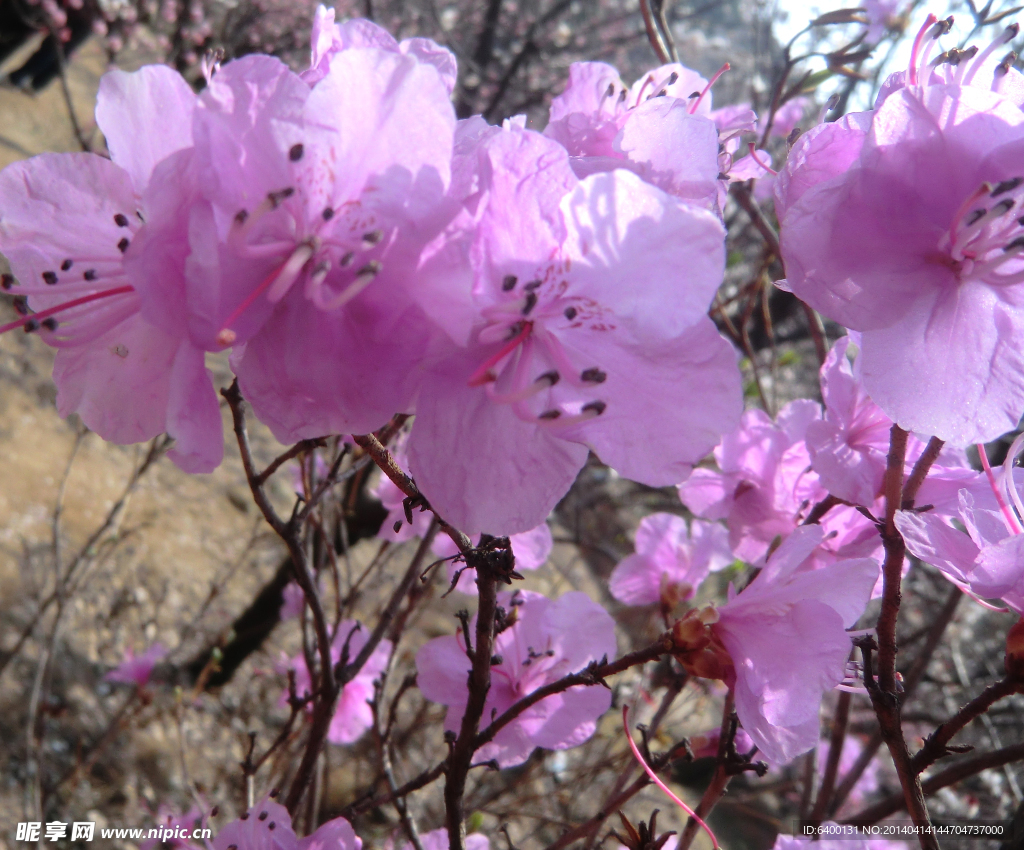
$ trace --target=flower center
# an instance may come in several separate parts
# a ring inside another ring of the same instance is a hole
[[[496,302],[481,311],[485,322],[476,340],[490,351],[467,381],[470,386],[483,386],[492,402],[512,405],[519,418],[549,427],[565,427],[597,417],[605,411],[607,403],[594,395],[594,389],[608,378],[598,366],[579,367],[573,363],[562,342],[564,336],[573,333],[614,329],[614,324],[603,308],[588,299],[571,295],[568,275],[571,264],[567,261],[555,261],[543,270],[539,276],[524,283],[514,274],[503,276]]]
[[[1024,281],[1024,176],[1018,176],[993,184],[985,182],[963,202],[954,216],[950,227],[939,240],[937,255],[932,259],[952,269],[959,280],[982,279],[997,285],[1010,285]]]

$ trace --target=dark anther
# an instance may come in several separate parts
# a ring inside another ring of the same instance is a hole
[[[69,258],[64,260],[61,264],[60,269],[63,271],[67,271],[71,269],[73,265],[73,260]]]
[[[951,48],[945,55],[949,64],[954,67],[958,66],[959,64],[966,55],[966,51],[955,48]]]
[[[654,96],[657,97],[662,97],[667,96],[668,92],[667,93],[667,89],[662,89]]]
[[[269,830],[273,831],[276,827],[276,822],[272,821],[268,824],[268,830]]]
[[[322,217],[324,221],[330,221],[333,217],[335,213],[334,209],[331,207],[325,207],[322,213]]]
[[[1000,216],[1005,214],[1012,210],[1015,204],[1015,199],[1005,199],[994,206],[991,211],[993,215]]]
[[[257,818],[261,821],[265,821],[268,817],[269,813],[267,811],[263,811]]]
[[[999,182],[990,193],[992,197],[996,197],[1002,194],[1013,190],[1020,186],[1024,181],[1024,177],[1017,177]]]
[[[500,665],[503,661],[503,656],[496,654],[491,656],[490,662],[492,666],[496,665]]]
[[[127,237],[123,237],[117,244],[117,246],[120,252],[123,253],[128,249],[130,242]]]
[[[13,299],[12,306],[19,315],[24,316],[28,315],[30,311],[27,302],[27,298],[21,296]]]
[[[268,796],[273,799],[279,796],[280,790],[276,788],[272,788]]]
[[[83,279],[86,281],[94,281],[97,277],[97,273],[95,269],[87,269],[83,274]]]
[[[670,75],[665,85],[673,85],[678,79],[678,72],[673,71]]]
[[[399,532],[403,524],[403,520],[397,520],[393,526],[393,530],[396,535]]]
[[[539,383],[543,381],[547,382],[549,386],[553,386],[559,382],[560,378],[560,374],[556,370],[551,370],[541,375],[536,379],[535,383]]]
[[[693,91],[688,97],[688,99],[692,99],[699,98],[702,92],[698,91]]]
[[[230,846],[229,844],[227,850],[238,850],[238,845],[236,844],[231,844]]]
[[[369,262],[357,271],[357,276],[374,276],[380,271],[382,264],[378,261],[374,260]]]
[[[248,211],[244,209],[240,209],[234,216],[234,222],[239,225],[244,224],[247,219],[249,215]]]
[[[1004,247],[1004,251],[1007,252],[1020,248],[1024,248],[1024,235],[1016,238],[1009,243]]]
[[[953,16],[950,16],[945,19],[936,22],[932,36],[934,38],[938,38],[949,33],[952,28],[954,20]]]
[[[619,99],[620,103],[625,101],[627,98],[628,93],[626,89],[623,89],[619,96]]]
[[[303,144],[299,143],[292,146],[289,151],[289,157],[290,161],[295,162],[299,161],[302,157],[304,152]]]
[[[605,94],[605,97],[610,97],[614,95],[615,89],[614,83],[609,83],[608,88]]]
[[[525,305],[522,311],[522,315],[526,316],[529,315],[536,305],[538,300],[536,293],[531,291],[527,293],[525,300]]]
[[[6,291],[11,289],[14,285],[14,278],[11,274],[5,273],[0,277],[0,288]]]
[[[50,331],[55,331],[59,324],[56,318],[52,317],[48,317],[41,322],[42,327]]]
[[[585,369],[581,374],[581,380],[587,382],[601,384],[607,379],[607,374],[596,367]]]
[[[245,812],[240,816],[240,820],[244,821],[248,819],[250,814],[249,812]]]
[[[517,277],[514,275],[507,275],[503,278],[502,285],[502,290],[506,292],[510,291],[517,285]]]
[[[1002,60],[995,70],[995,75],[999,76],[1007,74],[1018,58],[1018,54],[1014,51],[1010,51]]]
[[[542,285],[542,280],[537,279],[527,283],[524,287],[525,291],[530,292],[535,290]]]
[[[215,805],[211,810],[210,813],[210,817],[216,817],[219,813],[219,806]]]
[[[552,409],[544,412],[540,414],[538,418],[542,420],[555,420],[561,416],[561,411],[557,409]]]
[[[24,333],[31,333],[36,331],[40,328],[40,323],[34,319],[30,319],[24,323],[23,327]]]
[[[1014,22],[1006,28],[1004,37],[1007,42],[1014,40],[1018,35],[1020,31],[1020,26],[1018,23]]]
[[[341,267],[346,267],[352,263],[354,259],[354,252],[349,251],[341,257],[340,262]]]
[[[364,234],[362,238],[363,242],[366,246],[374,246],[381,242],[383,238],[383,231],[378,229]]]
[[[577,311],[574,307],[570,307],[565,308],[564,315],[568,320],[572,321],[577,315]]]
[[[128,227],[129,223],[128,219],[125,215],[121,213],[114,214],[114,220],[115,224],[119,227]]]
[[[969,226],[974,224],[986,214],[987,210],[983,209],[979,209],[971,212],[966,219],[966,225]]]
[[[596,400],[588,403],[582,407],[582,411],[588,412],[591,411],[595,412],[597,415],[601,415],[605,410],[607,406],[606,403],[600,400]]]
[[[42,274],[42,278],[47,285],[55,285],[58,281],[57,275],[52,271],[44,271]]]
[[[274,209],[275,209],[279,206],[281,202],[293,195],[295,191],[294,187],[286,187],[286,188],[268,193],[267,197]]]

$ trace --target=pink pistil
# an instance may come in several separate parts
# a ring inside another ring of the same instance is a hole
[[[533,327],[533,322],[523,322],[521,330],[496,353],[485,361],[470,377],[468,381],[468,386],[474,387],[495,381],[497,376],[492,371],[493,367],[510,354],[528,337]]]
[[[977,447],[983,468],[989,481],[991,488],[1009,529],[1014,534],[1018,534],[1024,531],[1003,498],[988,459],[986,450],[984,445],[979,443]]]
[[[908,83],[915,86],[918,82],[918,61],[922,44],[929,30],[937,21],[937,17],[933,14],[929,13],[923,25],[916,36],[913,45],[908,71]]]
[[[777,176],[778,172],[765,163],[759,158],[754,142],[749,142],[748,147],[751,157],[760,167],[772,175]]]
[[[691,105],[689,109],[689,114],[694,114],[705,95],[709,92],[714,83],[727,71],[732,67],[727,61],[713,76],[699,95]]]

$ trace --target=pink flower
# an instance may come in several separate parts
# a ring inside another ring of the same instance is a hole
[[[779,834],[771,850],[909,850],[911,843],[878,838],[856,838],[845,836],[840,839],[820,839],[796,835],[794,836]],[[827,821],[822,824],[826,829],[830,827],[836,829],[838,835],[842,827]]]
[[[225,65],[200,96],[195,119],[197,179],[204,201],[192,207],[187,292],[191,336],[209,351],[236,344],[231,363],[257,415],[283,443],[330,433],[365,433],[383,425],[397,411],[410,409],[420,362],[432,330],[411,295],[420,248],[436,232],[432,219],[448,185],[454,115],[446,85],[436,67],[409,53],[374,46],[330,51],[329,71],[312,87],[275,58],[254,55]]]
[[[852,128],[827,134],[837,145],[821,147],[822,138],[812,137],[786,167],[781,235],[788,285],[796,295],[830,318],[862,333],[862,374],[865,390],[887,415],[905,429],[936,436],[956,447],[990,440],[1015,427],[1024,407],[1024,227],[1020,224],[1024,179],[1019,166],[1024,152],[1024,115],[1017,104],[980,85],[931,84],[920,37],[907,77],[909,84],[890,93],[875,113],[850,122]]]
[[[979,506],[969,490],[961,490],[959,517],[967,533],[954,527],[943,518],[930,513],[897,512],[896,523],[910,552],[922,561],[936,567],[951,582],[976,597],[1000,599],[1018,613],[1024,614],[1024,537],[1018,524],[1010,528],[1000,512]]]
[[[863,613],[879,574],[879,564],[871,559],[841,561],[814,571],[799,571],[809,552],[825,533],[819,526],[808,526],[797,530],[781,544],[752,583],[739,595],[730,589],[730,600],[718,609],[718,620],[710,629],[726,648],[734,666],[736,711],[743,727],[768,761],[783,764],[815,746],[820,738],[819,713],[822,695],[843,681],[852,644],[847,632]]]
[[[635,539],[636,552],[619,563],[609,578],[609,589],[615,598],[628,605],[646,605],[660,602],[670,610],[680,601],[692,598],[696,589],[711,571],[717,571],[731,564],[733,560],[728,543],[728,533],[724,526],[692,519],[689,530],[683,517],[665,513],[655,513],[641,520]]]
[[[140,688],[148,684],[154,668],[159,661],[165,657],[168,651],[160,642],[152,644],[142,655],[135,656],[131,649],[126,649],[123,663],[104,676],[104,681],[135,685]]]
[[[552,103],[545,135],[561,143],[572,157],[572,165],[580,177],[617,168],[628,168],[649,182],[678,197],[711,206],[714,202],[718,168],[718,135],[710,114],[710,83],[695,72],[676,63],[652,70],[627,89],[612,66],[595,61],[570,65],[568,86]]]
[[[223,827],[213,841],[213,850],[226,850],[230,847],[235,847],[239,850],[361,850],[362,841],[354,832],[350,823],[341,817],[323,823],[313,835],[300,839],[295,834],[292,828],[291,818],[286,808],[272,799],[266,798],[236,820]]]
[[[877,759],[872,759],[847,797],[840,811],[856,811],[863,807],[869,796],[879,789],[879,763]],[[838,765],[838,775],[841,779],[854,766],[864,749],[861,739],[849,733],[844,739]],[[822,740],[817,748],[816,755],[819,776],[823,776],[829,759],[830,744],[829,740]]]
[[[499,593],[498,602],[509,614],[516,612],[515,622],[496,635],[493,653],[501,660],[491,666],[491,685],[483,713],[484,725],[533,691],[568,674],[582,671],[591,661],[614,657],[616,650],[614,621],[603,608],[580,592],[570,592],[554,601],[534,592]],[[502,768],[522,764],[536,747],[558,750],[573,748],[587,740],[596,730],[596,720],[610,707],[611,693],[603,687],[578,686],[545,698],[527,710],[498,732],[493,741],[477,751],[476,760],[496,760]],[[427,699],[449,706],[445,721],[446,730],[458,730],[467,701],[467,674],[471,666],[460,635],[435,638],[424,645],[417,654],[418,685]]]
[[[432,364],[424,370],[409,447],[410,467],[423,493],[446,520],[470,533],[511,534],[538,527],[571,484],[591,449],[625,476],[657,487],[675,483],[736,420],[741,405],[734,349],[718,335],[705,312],[723,272],[722,227],[711,212],[681,204],[623,169],[577,180],[562,148],[541,136],[511,124],[500,130],[468,121],[460,127],[454,183],[471,193],[445,235],[431,247],[416,294],[425,310],[448,332],[450,343],[436,347]]]
[[[344,745],[356,742],[372,724],[373,719],[369,701],[374,697],[374,681],[386,670],[392,649],[392,643],[386,639],[381,641],[358,673],[342,690],[328,733],[328,740],[332,743]],[[343,650],[347,644],[347,663],[352,662],[369,640],[369,634],[356,620],[343,620],[338,626],[332,643],[331,656],[335,664],[340,662]],[[291,661],[291,666],[296,672],[296,694],[300,697],[311,692],[310,676],[304,657],[300,655]],[[282,703],[287,699],[288,693],[282,695]]]
[[[691,750],[695,759],[717,756],[721,735],[721,728],[717,727],[689,738]],[[756,745],[744,729],[738,728],[734,737],[733,744],[736,752],[741,754],[749,752]]]
[[[424,850],[448,850],[450,844],[447,829],[441,828],[420,835],[420,840]],[[471,833],[465,836],[465,844],[466,850],[490,850],[490,844],[488,838],[483,833]],[[412,850],[411,841],[403,844],[401,850]],[[389,850],[386,843],[385,850]]]
[[[412,56],[418,60],[434,66],[450,94],[454,91],[457,75],[456,59],[450,51],[426,38],[409,38],[399,43],[385,29],[366,19],[356,19],[335,24],[335,9],[319,5],[316,10],[311,35],[311,64],[309,69],[301,74],[303,80],[312,85],[324,78],[329,72],[332,58],[341,51],[349,49],[370,48]]]
[[[122,444],[146,441],[165,431],[178,440],[170,457],[187,472],[209,472],[219,464],[223,451],[219,406],[201,353],[182,332],[155,325],[140,315],[139,281],[128,268],[151,211],[150,186],[190,155],[195,94],[177,72],[163,66],[147,66],[136,72],[110,71],[101,81],[95,116],[111,150],[112,160],[89,154],[45,154],[10,166],[0,174],[0,246],[20,284],[5,278],[2,287],[17,297],[25,318],[0,330],[19,326],[38,331],[47,343],[59,349],[54,368],[58,410],[63,417],[76,411],[85,423],[105,439]]]

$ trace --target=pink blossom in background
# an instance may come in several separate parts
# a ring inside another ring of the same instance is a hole
[[[148,684],[156,664],[166,656],[168,651],[164,645],[158,642],[153,644],[140,655],[136,657],[130,648],[125,651],[124,660],[118,667],[104,675],[104,681],[135,685],[140,688]]]
[[[572,166],[580,177],[617,168],[629,168],[645,180],[682,199],[713,205],[717,178],[718,135],[711,114],[710,84],[696,72],[674,63],[649,71],[628,89],[612,66],[597,61],[571,64],[566,88],[552,103],[545,135],[561,143],[570,154]]]
[[[165,806],[160,806],[154,821],[158,825],[172,831],[178,829],[187,830],[187,838],[167,838],[162,842],[157,838],[149,838],[138,843],[140,850],[151,850],[159,845],[170,848],[181,848],[181,850],[200,850],[205,846],[191,841],[191,834],[194,829],[207,827],[203,812],[195,806],[185,814],[176,814]]]
[[[693,519],[688,527],[683,517],[665,513],[655,513],[641,520],[635,539],[635,553],[620,562],[609,577],[609,589],[616,599],[628,605],[647,605],[662,602],[670,610],[680,601],[692,598],[697,588],[710,572],[719,570],[731,564],[733,559],[728,543],[728,531],[723,525]]]
[[[483,714],[483,726],[533,691],[568,674],[582,670],[591,662],[616,656],[615,626],[611,616],[582,592],[569,592],[555,600],[527,591],[498,593],[498,604],[510,613],[517,611],[517,621],[496,636],[493,653],[502,660],[491,665],[491,684]],[[579,686],[543,699],[497,733],[493,741],[476,752],[476,761],[496,760],[502,768],[522,764],[536,747],[558,750],[573,748],[587,740],[595,732],[597,720],[611,705],[611,695],[607,688]],[[460,634],[432,639],[419,650],[416,660],[419,687],[427,699],[449,706],[444,729],[458,731],[468,698],[467,674],[471,666]],[[475,629],[475,616],[469,630]]]
[[[982,85],[953,85],[935,81],[924,59],[934,40],[912,57],[906,85],[890,92],[875,112],[858,120],[860,127],[869,122],[865,136],[853,130],[833,137],[845,151],[840,157],[826,146],[814,155],[814,145],[788,162],[781,239],[789,289],[817,310],[849,328],[861,331],[863,386],[874,402],[904,429],[937,436],[955,447],[990,441],[1016,426],[1024,406],[1024,226],[1019,223],[1024,186],[1024,114],[1015,102]]]
[[[690,746],[694,758],[702,758],[717,757],[722,728],[718,727],[699,734],[689,736]],[[733,740],[734,748],[740,755],[751,751],[755,745],[753,741],[744,729],[738,728]]]
[[[839,810],[841,812],[858,812],[866,803],[869,796],[879,789],[879,761],[873,758],[869,763]],[[844,777],[854,765],[864,749],[861,739],[857,735],[847,734],[844,740],[838,765],[838,782]],[[824,775],[829,757],[830,745],[829,740],[822,740],[816,749],[817,771],[820,778]]]
[[[410,294],[420,250],[441,224],[433,221],[448,184],[455,119],[446,84],[437,68],[414,54],[376,47],[351,47],[330,53],[329,70],[312,86],[271,56],[250,56],[224,65],[199,97],[195,120],[196,168],[204,202],[192,207],[187,292],[192,337],[209,351],[234,345],[231,364],[258,417],[285,443],[330,433],[366,433],[385,424],[396,411],[410,409],[419,365],[433,330]]]
[[[590,449],[626,477],[657,487],[677,482],[737,419],[741,403],[736,354],[705,315],[723,272],[723,228],[712,213],[679,203],[624,169],[577,180],[564,149],[548,139],[509,122],[503,129],[463,121],[457,145],[455,185],[472,192],[443,237],[430,249],[416,293],[423,307],[448,334],[450,343],[438,344],[423,375],[409,446],[410,467],[419,487],[444,518],[469,533],[515,534],[538,526],[570,486]]]
[[[903,28],[903,13],[908,10],[908,3],[904,0],[864,0],[861,4],[867,19],[865,26],[864,42],[869,45],[875,45],[886,35],[889,30]]]
[[[411,56],[434,67],[451,95],[456,83],[457,73],[456,59],[451,51],[426,38],[409,38],[399,43],[385,29],[366,19],[356,19],[335,23],[335,9],[319,5],[315,11],[311,37],[311,67],[300,76],[312,86],[328,75],[332,58],[341,51],[352,49],[378,49]]]
[[[23,299],[20,312],[36,311],[18,324],[37,331],[58,352],[54,367],[58,411],[63,417],[74,411],[104,439],[121,444],[146,441],[166,431],[178,441],[169,456],[186,472],[209,472],[219,464],[224,450],[219,407],[202,354],[182,332],[157,326],[140,315],[139,279],[130,273],[129,264],[153,206],[149,192],[162,173],[189,156],[195,95],[179,74],[163,66],[147,66],[133,73],[115,70],[102,77],[95,116],[109,146],[112,160],[86,153],[46,154],[8,166],[0,175],[0,247],[20,285],[4,278],[3,289]],[[150,285],[164,287],[174,271],[169,269]],[[166,250],[172,255],[179,247],[171,241]]]
[[[443,828],[420,834],[420,841],[424,850],[448,850],[450,844],[447,829]],[[466,850],[490,850],[490,843],[485,834],[474,832],[466,835],[464,841]],[[401,850],[413,850],[412,842],[407,842],[401,846]],[[386,842],[385,850],[389,850],[387,844],[391,842]]]
[[[880,838],[855,838],[845,837],[841,839],[823,839],[813,840],[809,837],[779,834],[771,850],[908,850],[917,844]],[[834,828],[838,831],[842,828],[833,823],[826,821],[821,825]]]
[[[328,739],[331,743],[346,745],[357,741],[373,722],[372,712],[368,702],[374,697],[374,682],[387,668],[392,649],[392,642],[382,639],[354,679],[344,686],[329,728]],[[348,645],[347,663],[351,663],[369,640],[369,631],[354,620],[343,620],[338,626],[331,646],[331,656],[334,664],[340,663],[343,648]],[[296,694],[300,697],[311,692],[311,681],[304,657],[300,655],[293,659],[290,666],[296,671]],[[287,689],[282,698],[282,703],[288,699]]]
[[[361,850],[362,841],[354,832],[350,823],[341,817],[325,822],[311,835],[300,839],[294,833],[290,816],[286,807],[266,797],[238,819],[226,825],[218,831],[212,845],[215,850],[227,850],[232,846],[242,850]]]
[[[726,648],[734,666],[736,711],[743,727],[769,763],[784,764],[817,745],[820,735],[819,711],[823,694],[843,681],[852,645],[846,630],[852,627],[864,611],[879,574],[879,564],[873,559],[846,560],[808,572],[799,569],[825,532],[817,525],[799,528],[780,545],[751,584],[739,595],[730,587],[730,600],[718,608],[718,620],[710,629]]]

